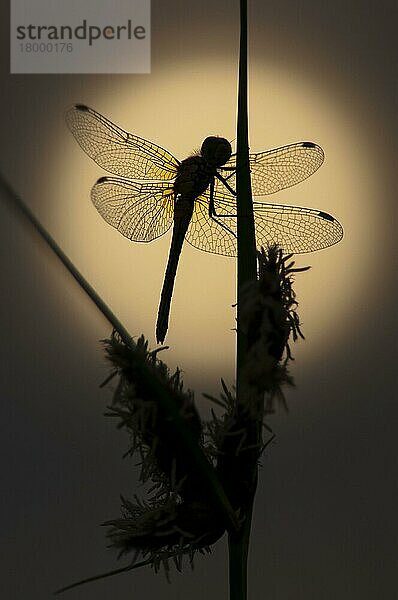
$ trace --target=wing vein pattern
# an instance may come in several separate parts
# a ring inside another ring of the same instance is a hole
[[[253,202],[257,247],[277,244],[287,253],[304,253],[322,249],[335,244],[340,241],[343,235],[342,225],[333,217],[327,213],[316,209],[272,203]],[[237,256],[236,233],[236,218],[226,216],[235,213],[236,207],[229,194],[215,193],[215,205],[217,213],[225,216],[218,219],[229,231],[208,215],[209,196],[208,190],[196,200],[193,216],[186,235],[186,240],[194,247],[209,252],[233,257]]]
[[[114,227],[123,235],[132,241],[141,242],[149,242],[163,235],[170,227],[173,221],[174,203],[174,191],[170,182],[137,182],[117,177],[104,177],[97,181],[91,192],[91,200],[99,213],[107,223]]]
[[[113,174],[133,179],[170,180],[176,178],[176,169],[180,163],[173,155],[163,148],[145,139],[125,131],[94,110],[83,105],[76,105],[67,111],[65,118],[69,128],[84,151],[101,167]]]
[[[324,160],[324,153],[321,147],[311,142],[299,142],[263,152],[249,155],[252,186],[252,194],[258,196],[271,194],[293,186],[303,181],[315,172],[322,164]],[[223,177],[228,177],[229,169],[236,169],[236,154],[233,154],[226,165],[227,169],[222,167],[218,170]],[[226,190],[221,181],[216,181],[216,190],[222,192]],[[236,189],[236,179],[234,174],[228,181],[233,189]]]
[[[116,176],[100,178],[91,190],[92,202],[104,220],[130,240],[140,242],[149,242],[163,235],[172,226],[174,209],[174,192],[173,185],[180,163],[173,155],[163,148],[145,139],[127,132],[94,110],[84,105],[75,105],[66,112],[67,125],[82,148],[97,164]],[[259,201],[253,203],[257,247],[276,243],[287,253],[304,253],[328,247],[338,242],[343,237],[343,230],[339,222],[328,213],[315,209]],[[313,174],[323,164],[324,154],[321,147],[311,142],[300,142],[259,153],[250,154],[250,164],[253,195],[258,196],[270,194],[295,185]],[[236,218],[230,215],[236,214],[236,198],[225,187],[222,182],[216,179],[214,202],[219,218],[214,219],[209,216],[210,193],[209,188],[195,200],[193,214],[186,235],[186,240],[193,246],[203,251],[234,257],[236,253]],[[236,184],[236,153],[218,170],[234,190]]]

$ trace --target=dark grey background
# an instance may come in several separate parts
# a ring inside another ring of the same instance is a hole
[[[396,438],[397,420],[395,235],[396,219],[396,61],[396,25],[398,13],[396,2],[298,2],[286,1],[251,2],[251,32],[258,49],[293,67],[304,61],[322,77],[351,78],[354,92],[347,102],[360,98],[367,109],[370,130],[378,132],[377,140],[368,138],[368,151],[383,168],[381,210],[390,212],[380,267],[369,270],[369,295],[357,299],[363,317],[359,325],[348,331],[344,345],[314,361],[313,370],[302,373],[298,390],[290,397],[291,415],[278,415],[271,422],[279,437],[264,461],[256,507],[250,566],[250,598],[277,600],[363,600],[396,598],[397,540],[397,515]],[[107,336],[110,328],[51,253],[3,198],[1,204],[1,357],[2,403],[1,436],[2,596],[8,600],[46,600],[60,584],[114,567],[113,555],[105,549],[103,530],[96,525],[118,513],[118,492],[132,493],[131,465],[121,460],[126,441],[102,415],[107,396],[96,387],[106,373],[97,340]],[[153,69],[166,68],[166,59],[185,51],[196,57],[201,52],[235,52],[238,15],[234,2],[156,2],[152,2],[153,28]],[[1,9],[1,124],[8,132],[1,147],[0,166],[16,186],[29,175],[38,124],[22,131],[19,116],[22,111],[36,111],[34,89],[48,88],[48,105],[40,107],[42,116],[51,115],[53,99],[60,97],[72,82],[65,76],[9,76],[8,15],[4,5]],[[227,598],[227,568],[224,541],[217,545],[212,558],[198,559],[195,572],[174,576],[172,586],[146,569],[69,592],[70,599],[175,598]],[[73,83],[85,89],[83,76]],[[14,126],[14,135],[10,137],[10,121]],[[73,327],[80,320],[85,328]]]

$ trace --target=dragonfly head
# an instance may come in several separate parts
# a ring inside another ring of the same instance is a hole
[[[232,153],[232,149],[231,145],[228,140],[224,138],[215,136],[210,136],[205,139],[202,144],[201,149],[201,154],[210,165],[214,165],[216,167],[220,167],[226,163],[230,158]]]

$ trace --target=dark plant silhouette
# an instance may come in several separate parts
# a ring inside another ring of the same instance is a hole
[[[84,583],[149,564],[157,570],[162,565],[168,578],[172,563],[180,572],[185,555],[191,564],[196,552],[210,552],[210,548],[226,531],[237,534],[244,523],[255,489],[258,463],[264,450],[275,436],[264,420],[258,421],[256,401],[260,396],[266,407],[265,413],[273,412],[277,402],[286,407],[282,386],[293,383],[286,366],[291,358],[289,341],[302,337],[292,284],[293,274],[306,269],[296,269],[290,255],[284,256],[278,247],[271,246],[257,253],[258,275],[255,281],[247,284],[242,295],[242,329],[248,339],[247,358],[242,374],[242,385],[245,401],[238,402],[235,393],[222,381],[222,391],[219,398],[205,395],[219,410],[212,410],[212,420],[202,423],[195,408],[193,393],[184,389],[180,370],[171,374],[159,355],[161,348],[151,352],[144,337],[126,344],[116,332],[104,342],[106,355],[111,367],[111,372],[105,383],[117,379],[113,400],[106,415],[117,420],[117,426],[128,433],[130,441],[126,456],[139,455],[141,463],[141,482],[150,486],[145,500],[136,496],[132,499],[122,498],[121,515],[105,523],[108,528],[108,538],[120,557],[132,554],[131,562],[125,567],[67,586],[63,591]],[[208,471],[198,468],[197,458],[187,448],[186,438],[181,433],[181,425],[206,462]],[[215,477],[225,496],[214,489],[210,472]],[[165,399],[169,399],[174,411],[172,415]],[[263,442],[261,432],[264,428],[268,438]],[[231,506],[237,521],[230,520]]]

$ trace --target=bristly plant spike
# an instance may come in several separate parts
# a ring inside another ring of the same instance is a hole
[[[145,373],[149,369],[152,378],[157,378],[165,391],[170,395],[191,436],[192,441],[204,450],[202,424],[194,404],[192,391],[184,390],[179,369],[170,375],[166,365],[157,357],[157,353],[149,352],[147,342],[141,337],[134,348],[125,346],[115,335],[106,342],[106,353],[119,378],[112,405],[107,415],[118,419],[118,426],[129,433],[131,441],[127,454],[138,453],[141,459],[141,482],[152,483],[148,500],[145,504],[136,498],[134,503],[122,498],[123,517],[106,523],[110,526],[109,536],[113,546],[120,550],[120,556],[131,551],[146,557],[150,556],[154,564],[169,557],[181,557],[182,554],[206,547],[220,537],[225,532],[225,523],[222,515],[212,499],[200,473],[196,468],[191,456],[187,452],[183,441],[176,433],[174,422],[161,406]]]
[[[248,500],[249,480],[263,450],[262,443],[251,444],[247,428],[253,419],[253,407],[240,405],[224,383],[221,398],[217,401],[226,411],[219,419],[213,411],[213,421],[208,424],[206,440],[203,431],[203,427],[194,404],[193,393],[184,390],[179,369],[172,376],[155,352],[149,352],[147,342],[141,336],[134,349],[125,345],[114,335],[106,344],[106,352],[114,373],[119,379],[108,415],[118,419],[118,427],[125,429],[130,435],[131,443],[127,454],[139,453],[141,460],[141,481],[152,483],[148,502],[122,500],[123,517],[109,522],[111,544],[120,550],[120,555],[132,551],[145,558],[149,555],[154,563],[159,562],[159,557],[176,556],[208,546],[221,537],[225,530],[222,518],[192,460],[187,456],[181,441],[175,434],[173,423],[162,410],[143,374],[143,365],[149,368],[171,395],[194,441],[212,460],[221,483],[235,511],[243,512]],[[269,412],[273,412],[275,399],[286,405],[282,391],[282,384],[293,383],[287,371],[287,363],[291,356],[289,341],[302,335],[296,310],[297,303],[292,287],[292,274],[306,269],[295,269],[290,255],[284,257],[278,247],[272,246],[258,253],[258,277],[255,282],[246,285],[242,299],[242,324],[248,337],[248,358],[242,375],[246,386],[265,399]]]
[[[311,267],[296,268],[291,254],[285,256],[277,246],[270,246],[266,252],[263,248],[257,253],[258,263],[258,278],[253,282],[246,283],[241,292],[241,327],[248,340],[247,357],[242,370],[242,382],[245,387],[266,396],[265,413],[275,412],[275,401],[280,402],[286,410],[286,402],[281,388],[281,384],[293,384],[287,370],[287,362],[292,359],[289,343],[290,337],[294,342],[300,337],[304,339],[296,310],[297,306],[296,296],[292,286],[294,273],[307,271]]]
[[[126,345],[115,331],[110,339],[104,341],[106,355],[112,369],[106,383],[117,380],[112,402],[106,415],[117,420],[117,427],[127,432],[130,441],[125,457],[140,456],[141,478],[147,497],[121,498],[121,515],[104,523],[111,546],[117,550],[119,558],[131,554],[132,558],[127,566],[69,585],[60,591],[147,565],[157,570],[162,566],[168,579],[171,565],[181,572],[185,555],[192,567],[195,554],[209,552],[211,547],[227,530],[231,532],[222,510],[211,494],[205,478],[186,449],[184,440],[176,434],[174,419],[159,400],[159,389],[171,398],[192,440],[207,458],[230,502],[239,522],[243,524],[252,498],[253,477],[264,449],[275,437],[266,422],[258,423],[253,413],[253,405],[238,402],[234,392],[222,381],[222,390],[219,399],[206,395],[223,412],[212,410],[212,419],[207,423],[202,422],[195,407],[193,393],[185,390],[179,369],[171,374],[164,362],[159,359],[159,349],[150,352],[144,336]],[[282,385],[293,383],[287,371],[287,362],[292,358],[288,342],[302,336],[292,284],[293,274],[306,269],[295,269],[290,255],[286,256],[274,245],[257,253],[258,275],[256,281],[247,285],[242,296],[242,323],[248,339],[248,360],[242,376],[245,385],[265,401],[269,412],[273,411],[275,401],[281,401],[285,407]],[[268,438],[264,444],[253,437],[258,425],[267,432]],[[161,388],[153,388],[154,379]]]

